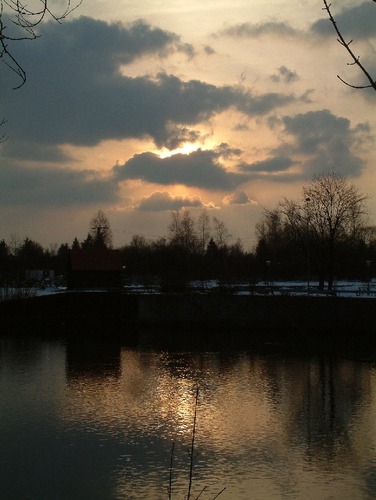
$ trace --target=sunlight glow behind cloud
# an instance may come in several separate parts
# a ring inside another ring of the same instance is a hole
[[[345,88],[336,77],[337,72],[351,72],[355,82],[360,76],[354,68],[346,66],[346,55],[341,52],[320,0],[313,0],[309,6],[297,0],[280,0],[272,5],[258,0],[250,7],[248,0],[180,3],[130,2],[108,0],[105,10],[96,2],[97,9],[85,1],[72,17],[59,24],[48,22],[39,26],[40,39],[17,45],[17,55],[28,74],[27,84],[18,91],[10,91],[16,75],[5,73],[2,79],[2,115],[7,119],[6,128],[10,140],[0,145],[0,202],[5,214],[0,223],[0,238],[7,239],[12,232],[29,235],[40,234],[38,219],[43,211],[53,213],[56,220],[69,219],[69,224],[44,222],[45,239],[42,243],[70,241],[80,234],[90,213],[102,209],[113,217],[114,233],[121,236],[115,244],[124,244],[139,227],[151,233],[165,234],[170,211],[188,207],[198,211],[207,206],[215,207],[236,229],[244,240],[252,239],[255,224],[265,204],[277,203],[281,195],[297,192],[302,183],[321,171],[334,169],[356,181],[365,193],[376,182],[374,141],[376,122],[373,95]],[[355,0],[345,8],[336,0],[332,6],[337,20],[354,40],[363,60],[370,61],[375,70],[376,8],[372,2]],[[376,209],[376,200],[370,200],[372,215]]]

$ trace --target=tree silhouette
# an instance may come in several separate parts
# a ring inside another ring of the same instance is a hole
[[[320,286],[323,288],[325,277],[328,281],[328,289],[332,290],[336,266],[336,254],[340,244],[349,240],[355,240],[358,235],[364,231],[366,209],[365,204],[366,196],[359,192],[357,188],[341,175],[334,173],[329,174],[322,174],[314,178],[312,182],[302,190],[302,201],[298,202],[286,199],[282,201],[279,208],[284,216],[287,224],[293,233],[298,237],[309,254],[310,261],[314,259],[319,276]]]
[[[224,222],[217,218],[218,217],[213,217],[214,229],[214,239],[218,247],[224,247],[231,236]]]
[[[75,237],[72,243],[71,248],[73,250],[78,250],[82,247],[81,246],[77,237]]]
[[[88,246],[92,246],[96,248],[108,248],[112,246],[112,233],[109,220],[102,210],[98,210],[98,211],[92,218],[90,222],[90,229],[88,237],[86,241]],[[89,238],[91,245],[87,242]]]
[[[172,221],[169,226],[169,237],[171,245],[178,247],[184,250],[186,253],[195,251],[198,247],[198,239],[195,227],[195,222],[188,209],[181,212],[178,211],[172,212]]]
[[[197,224],[198,232],[198,237],[200,241],[201,249],[202,254],[204,254],[206,249],[206,247],[210,239],[210,218],[207,212],[207,209],[204,209],[198,218]]]
[[[21,246],[18,252],[17,257],[18,264],[20,269],[24,270],[29,269],[43,269],[45,260],[45,252],[42,246],[38,242],[34,241],[27,237],[26,237]]]

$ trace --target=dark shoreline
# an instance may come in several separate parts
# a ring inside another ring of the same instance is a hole
[[[49,337],[89,338],[93,337],[108,341],[120,340],[126,343],[163,348],[195,348],[219,350],[250,349],[263,352],[306,353],[336,355],[376,360],[376,300],[367,298],[299,296],[263,296],[216,294],[131,294],[111,292],[63,292],[59,294],[0,302],[0,314],[2,329],[8,336],[17,335],[27,336],[42,335]]]

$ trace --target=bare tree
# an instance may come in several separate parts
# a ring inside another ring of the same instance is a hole
[[[168,227],[169,231],[169,239],[172,244],[180,245],[181,241],[181,235],[182,231],[181,226],[181,215],[179,211],[175,211],[171,213],[171,218],[172,218],[171,222]]]
[[[284,228],[284,224],[283,217],[279,209],[275,208],[276,209],[264,209],[263,214],[261,221],[256,224],[256,233],[259,240],[262,239],[266,241],[268,245],[273,246],[278,240],[283,232]]]
[[[99,248],[107,248],[112,246],[112,233],[109,220],[108,219],[102,210],[98,210],[98,211],[92,218],[90,222],[90,229],[89,234],[93,243],[93,246]]]
[[[12,233],[10,237],[10,240],[8,244],[10,250],[12,254],[12,255],[17,256],[17,255],[22,244],[22,239],[18,233]]]
[[[214,240],[218,247],[224,247],[231,236],[224,222],[217,218],[218,217],[213,217],[214,229]]]
[[[15,43],[27,40],[33,40],[38,38],[37,28],[47,17],[51,18],[60,23],[74,10],[79,7],[83,0],[77,0],[73,4],[71,0],[65,0],[62,2],[55,0],[36,0],[33,6],[31,6],[18,0],[0,0],[0,63],[2,63],[18,77],[18,84],[12,89],[18,89],[24,85],[26,81],[26,73],[20,61],[15,57],[13,49]],[[0,134],[0,143],[4,142],[9,138],[5,132]],[[65,4],[63,9],[59,14],[56,4]],[[4,125],[7,120],[3,119],[0,122],[0,130]]]
[[[147,248],[149,245],[144,235],[134,234],[131,241],[130,245],[132,249],[139,251],[139,250]]]
[[[172,221],[169,226],[169,237],[171,244],[182,247],[186,251],[193,251],[197,248],[198,242],[197,235],[195,229],[195,222],[190,214],[189,210],[184,210],[181,212],[178,211],[172,212]]]
[[[357,188],[341,175],[334,173],[317,175],[308,186],[303,187],[301,203],[285,199],[280,203],[280,209],[286,218],[287,223],[291,229],[301,241],[304,247],[310,246],[310,257],[314,259],[319,277],[319,285],[323,288],[325,277],[328,282],[328,289],[332,291],[335,273],[335,260],[337,248],[341,242],[354,238],[364,228],[366,211],[365,203],[367,196],[363,195]]]
[[[348,65],[353,65],[358,67],[365,76],[369,83],[364,85],[354,85],[349,83],[343,79],[338,75],[337,76],[344,84],[352,88],[356,89],[360,89],[373,88],[376,92],[376,81],[371,75],[365,67],[360,61],[360,57],[355,55],[353,51],[350,46],[352,44],[353,40],[346,41],[334,18],[330,9],[331,5],[326,1],[328,0],[323,0],[324,6],[325,6],[323,10],[327,11],[329,18],[338,36],[337,40],[346,50],[351,57],[351,61]],[[371,1],[376,2],[376,0]]]
[[[16,41],[32,40],[38,37],[37,28],[47,17],[54,19],[58,23],[62,22],[67,16],[81,4],[83,0],[76,0],[74,3],[70,0],[65,0],[65,4],[62,11],[58,14],[58,5],[62,3],[52,0],[40,0],[36,2],[31,6],[19,0],[0,0],[0,61],[19,76],[20,82],[15,88],[20,88],[26,81],[26,73],[21,64],[13,54],[13,47]]]
[[[207,212],[207,211],[206,207],[202,212],[198,218],[197,224],[198,228],[198,236],[200,240],[202,253],[204,254],[206,250],[206,248],[210,238],[210,218]]]
[[[267,246],[269,249],[269,254],[266,256],[273,262],[273,266],[276,266],[278,255],[278,249],[285,238],[285,234],[286,226],[283,214],[279,208],[275,208],[273,209],[264,209],[263,212],[262,218],[256,225],[256,233],[258,241],[258,251],[263,247]]]

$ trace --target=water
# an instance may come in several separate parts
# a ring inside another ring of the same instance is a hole
[[[53,340],[3,339],[0,344],[0,456],[1,468],[0,499],[81,499],[136,499],[149,500],[168,499],[169,469],[173,441],[172,499],[183,499],[187,492],[189,472],[189,453],[194,413],[195,389],[199,385],[192,499],[205,487],[200,499],[209,500],[224,488],[219,500],[280,499],[376,499],[376,363],[314,358],[301,359],[277,356],[262,356],[245,352],[176,352],[105,344],[97,341],[68,342]]]

